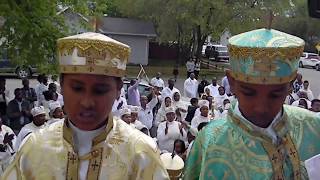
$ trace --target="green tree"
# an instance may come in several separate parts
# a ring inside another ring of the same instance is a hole
[[[4,42],[2,43],[0,48],[7,49],[9,58],[14,64],[23,65],[36,65],[40,70],[51,71],[57,71],[57,63],[55,55],[56,53],[56,40],[68,34],[69,32],[63,16],[57,13],[64,7],[68,7],[75,12],[79,12],[85,15],[93,15],[102,13],[102,11],[107,9],[106,4],[103,0],[98,0],[93,3],[94,8],[90,8],[90,4],[85,0],[79,0],[77,1],[71,0],[2,0],[0,6],[0,16],[6,20],[0,31],[0,36]]]

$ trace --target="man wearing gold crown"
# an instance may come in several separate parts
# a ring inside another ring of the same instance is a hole
[[[130,52],[130,47],[101,34],[90,32],[64,38],[58,40],[58,53],[61,71],[61,85],[64,98],[67,117],[64,121],[53,123],[48,127],[31,134],[21,147],[14,160],[1,179],[66,179],[71,180],[82,179],[107,179],[112,180],[135,179],[168,179],[168,175],[160,159],[160,155],[156,144],[151,138],[132,128],[124,122],[110,115],[114,100],[119,96],[122,85],[121,77],[125,74],[126,65]]]
[[[294,180],[308,178],[304,165],[304,161],[315,155],[320,153],[320,119],[311,112],[300,108],[283,105],[285,98],[290,91],[298,70],[298,62],[304,48],[304,40],[282,32],[270,29],[260,29],[233,36],[229,41],[229,47],[231,70],[226,72],[232,91],[238,99],[232,103],[226,118],[213,121],[199,133],[194,143],[188,159],[184,179],[226,179],[230,180],[237,179],[290,179]]]

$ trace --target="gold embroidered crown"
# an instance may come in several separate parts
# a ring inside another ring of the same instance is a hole
[[[130,53],[130,47],[127,45],[117,41],[102,34],[90,32],[80,34],[59,39],[58,39],[57,43],[58,49],[58,55],[60,67],[60,72],[63,73],[88,74],[104,75],[118,77],[122,77],[125,75],[126,67]]]

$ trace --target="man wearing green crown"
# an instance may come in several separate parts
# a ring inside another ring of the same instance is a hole
[[[278,180],[291,179],[295,180],[307,178],[307,173],[304,165],[304,161],[320,153],[320,118],[311,112],[295,107],[283,105],[286,97],[291,90],[292,84],[297,74],[298,62],[304,48],[304,41],[297,37],[279,31],[268,29],[260,29],[233,36],[229,41],[229,47],[231,70],[226,72],[232,91],[237,98],[230,107],[227,118],[213,121],[203,130],[199,133],[194,143],[186,164],[184,179],[230,179],[274,179]]]

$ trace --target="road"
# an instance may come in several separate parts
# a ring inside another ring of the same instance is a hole
[[[311,69],[301,68],[303,69],[299,69],[299,71],[303,76],[303,80],[308,80],[310,83],[310,87],[313,92],[315,97],[318,97],[320,94],[320,71],[317,71],[313,69]],[[18,87],[22,87],[21,80],[16,78],[8,77],[6,84],[7,84],[7,88],[11,91],[11,95],[13,99],[13,93],[14,89]],[[183,88],[184,80],[181,76],[181,79],[178,79],[176,83],[176,87],[183,93]],[[32,78],[30,81],[30,86],[34,88],[37,83],[37,82],[35,78]],[[168,79],[164,79],[165,81]]]

